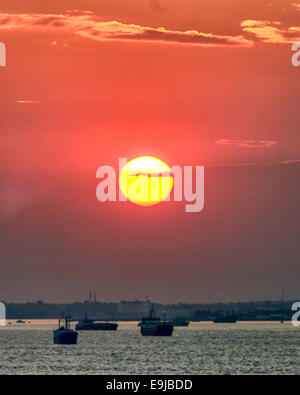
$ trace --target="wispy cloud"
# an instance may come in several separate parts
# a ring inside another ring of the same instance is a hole
[[[274,161],[268,162],[226,162],[214,163],[206,164],[206,167],[263,167],[278,166],[282,166],[292,164],[300,164],[300,159],[293,159],[291,160]]]
[[[281,22],[276,21],[258,20],[245,20],[240,24],[244,31],[253,35],[259,40],[268,43],[274,43],[278,44],[285,43],[292,43],[299,40],[300,42],[300,26],[284,27]]]
[[[167,29],[163,27],[155,28],[132,24],[128,24],[117,21],[104,21],[96,15],[88,13],[78,14],[74,13],[60,14],[0,14],[0,30],[13,31],[30,31],[61,32],[88,38],[94,40],[144,41],[151,42],[172,43],[197,46],[218,46],[243,47],[252,46],[253,42],[240,35],[236,36],[222,35],[218,35],[200,32],[196,30],[180,31]]]
[[[293,5],[292,6],[296,8],[297,11],[300,11],[300,2],[295,2],[291,4]]]
[[[300,159],[293,159],[289,160],[285,160],[281,162],[281,163],[285,165],[288,164],[300,163]]]
[[[20,104],[34,104],[39,102],[36,100],[15,100],[15,103]]]
[[[205,165],[208,167],[244,167],[257,166],[261,166],[262,164],[255,162],[231,162],[227,163],[218,163],[210,165]]]
[[[240,147],[253,148],[268,148],[276,144],[278,142],[271,140],[253,140],[233,139],[219,139],[215,141],[216,144],[223,145]]]

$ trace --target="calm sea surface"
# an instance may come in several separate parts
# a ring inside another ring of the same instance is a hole
[[[13,320],[11,325],[0,329],[0,374],[300,374],[300,328],[295,328],[289,323],[245,323],[229,324],[193,323],[187,328],[174,328],[173,337],[142,337],[136,323],[119,323],[118,331],[95,331],[79,332],[78,345],[54,345],[52,331],[56,326],[56,320],[32,320],[27,324],[17,324]]]

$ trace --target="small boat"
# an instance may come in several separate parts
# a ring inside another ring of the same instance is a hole
[[[58,329],[54,330],[53,335],[54,333],[54,344],[77,344],[77,340],[78,334],[77,332],[71,329],[71,316],[70,318],[69,316],[64,318],[65,324],[61,326],[61,320],[59,320],[58,325]]]
[[[152,304],[152,307],[149,313],[149,317],[142,318],[142,320],[138,325],[140,326],[141,330],[141,334],[144,336],[171,336],[173,332],[173,325],[165,321],[161,321],[159,317],[155,317],[154,307]]]
[[[233,313],[229,314],[224,313],[223,311],[219,311],[217,314],[217,315],[213,320],[214,323],[236,323],[238,318],[238,316],[237,315]]]
[[[20,319],[15,322],[18,324],[25,324],[26,322],[21,319]]]

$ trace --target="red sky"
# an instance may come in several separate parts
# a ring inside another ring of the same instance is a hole
[[[299,128],[300,69],[291,65],[291,44],[300,40],[300,5],[299,1],[177,0],[75,0],[50,2],[2,0],[0,7],[0,39],[7,47],[7,67],[0,69],[0,252],[1,259],[0,298],[8,301],[41,299],[59,301],[84,299],[92,286],[102,300],[136,299],[148,296],[155,301],[203,302],[278,298],[284,285],[288,297],[295,298],[299,296],[299,200],[300,151]],[[145,154],[155,155],[170,165],[206,165],[205,211],[198,214],[186,214],[182,204],[168,204],[147,208],[115,203],[100,204],[95,197],[97,168],[104,164],[116,165],[119,157],[133,158]]]

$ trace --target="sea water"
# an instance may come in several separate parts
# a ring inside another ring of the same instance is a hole
[[[300,374],[300,328],[295,328],[288,322],[283,324],[267,322],[226,324],[202,323],[191,323],[189,327],[174,327],[173,337],[143,337],[136,323],[119,323],[118,331],[79,331],[78,345],[53,345],[53,331],[56,327],[56,320],[31,320],[31,323],[18,324],[13,320],[11,325],[0,328],[0,374],[151,374],[155,375],[168,374],[219,374],[223,375],[236,374]]]

